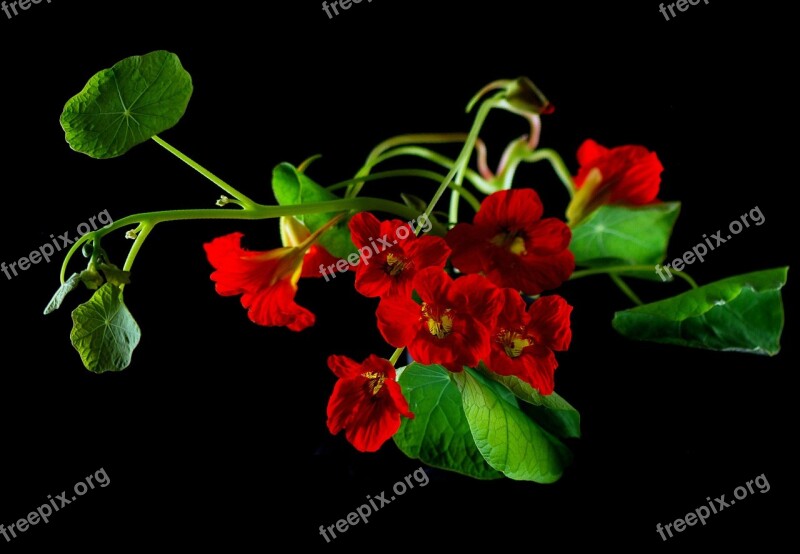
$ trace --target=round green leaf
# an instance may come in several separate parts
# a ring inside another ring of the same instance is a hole
[[[165,51],[157,51],[141,56],[133,56],[120,61],[112,67],[99,72],[90,79],[82,91],[67,102],[61,116],[61,125],[71,148],[95,158],[111,158],[119,156],[138,144],[175,125],[183,115],[193,90],[191,77],[183,68],[176,54]]]
[[[123,302],[120,288],[110,283],[106,283],[96,291],[89,301],[76,308],[72,313],[73,327],[70,338],[73,345],[80,354],[86,368],[95,373],[102,373],[108,371],[121,371],[130,364],[132,352],[138,344],[141,334],[139,327]]]

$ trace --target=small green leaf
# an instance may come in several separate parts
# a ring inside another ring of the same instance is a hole
[[[79,273],[74,273],[60,286],[47,305],[44,311],[44,315],[47,315],[53,312],[59,308],[63,302],[64,298],[78,286],[81,282],[81,277]]]
[[[79,353],[86,368],[94,373],[102,373],[108,371],[121,371],[130,364],[132,352],[138,344],[141,335],[139,327],[124,304],[120,289],[113,284],[107,283],[96,291],[89,301],[81,305],[72,312],[73,328],[70,337],[73,345]]]
[[[600,207],[579,224],[573,228],[570,249],[575,256],[576,265],[588,267],[604,267],[626,265],[654,265],[660,263],[665,259],[667,248],[673,227],[680,211],[680,202],[669,202],[639,207],[631,207],[607,205]],[[653,271],[630,273],[635,276],[650,279],[658,279],[654,269]]]
[[[274,168],[272,185],[274,194],[280,205],[295,205],[340,200],[336,195],[322,187],[305,175],[298,172],[291,164],[283,163]],[[320,244],[335,257],[344,258],[357,251],[351,240],[347,221],[343,220],[324,233],[319,240]],[[313,233],[337,215],[336,213],[317,213],[295,216]]]
[[[184,114],[193,90],[191,77],[182,67],[177,55],[163,50],[140,56],[129,57],[94,75],[88,82],[82,91],[67,102],[61,116],[61,124],[71,148],[95,158],[111,158],[122,155],[131,148],[174,126]]]
[[[667,299],[615,313],[613,327],[624,336],[634,339],[713,350],[744,352],[765,355],[776,355],[779,351],[784,319],[781,289],[786,282],[789,267],[784,267],[735,276],[712,283]]]
[[[580,413],[565,400],[555,392],[549,395],[543,395],[527,383],[514,376],[502,376],[487,370],[484,374],[492,379],[504,385],[528,405],[523,405],[523,410],[540,425],[557,436],[564,438],[580,438]]]
[[[463,410],[460,392],[453,382],[448,371],[437,365],[425,366],[413,362],[403,370],[398,380],[411,410],[415,415],[414,419],[403,418],[401,426],[393,438],[398,447],[409,457],[419,459],[428,465],[453,471],[481,479],[495,479],[503,476],[488,465],[475,444]]]
[[[488,463],[495,469],[516,480],[527,480],[542,483],[552,483],[559,479],[564,469],[571,461],[571,453],[558,439],[531,420],[520,408],[506,400],[496,389],[500,384],[487,379],[473,370],[469,369],[453,376],[461,392],[464,410],[476,445]]]

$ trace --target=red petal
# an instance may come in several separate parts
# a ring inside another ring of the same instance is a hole
[[[570,316],[572,308],[562,296],[555,295],[541,297],[532,303],[528,311],[530,318],[528,329],[534,336],[537,342],[557,351],[568,350],[571,340]]]
[[[603,146],[591,139],[587,139],[582,143],[577,152],[577,159],[580,166],[595,166],[597,161],[608,153],[609,149]]]
[[[336,434],[343,429],[348,427],[357,407],[368,401],[367,394],[363,385],[363,382],[356,378],[351,379],[341,379],[337,381],[335,385],[327,406],[327,425],[329,430],[332,434]]]
[[[402,392],[400,385],[395,380],[387,380],[384,384],[387,394],[391,399],[395,410],[399,412],[403,416],[412,419],[416,416],[411,412],[407,401]]]
[[[395,409],[390,396],[380,394],[376,401],[368,400],[361,405],[359,409],[355,411],[346,429],[346,438],[356,449],[362,452],[372,452],[376,451],[397,432],[401,424],[400,415]]]
[[[319,266],[323,266],[328,274],[330,272],[327,268],[330,266],[335,266],[338,259],[332,255],[324,248],[318,245],[311,245],[303,260],[303,265],[301,274],[301,278],[318,278],[324,276]],[[334,271],[338,271],[336,268]]]
[[[499,289],[489,280],[483,276],[477,275],[469,275],[455,280],[449,292],[449,298],[453,304],[461,305],[469,314],[488,328],[493,328],[498,314],[503,307],[504,298],[499,293]]]
[[[445,303],[448,298],[447,293],[453,281],[442,268],[430,267],[420,270],[416,275],[413,282],[413,287],[423,301],[429,304],[438,304]]]
[[[487,235],[484,230],[467,223],[459,223],[448,232],[445,238],[452,251],[451,262],[456,268],[465,273],[481,273],[488,264],[488,249],[490,245],[489,241],[492,237]]]
[[[328,366],[335,375],[341,379],[358,377],[364,372],[362,369],[362,365],[346,356],[336,355],[330,355],[327,360]]]
[[[405,347],[412,341],[419,327],[419,320],[422,308],[409,298],[393,297],[382,298],[376,311],[378,329],[386,341],[396,348]]]
[[[385,261],[376,258],[372,264],[370,261],[360,263],[356,268],[355,288],[361,294],[367,297],[376,297],[383,296],[389,291],[393,284],[395,278],[387,274],[383,267]]]
[[[533,189],[527,188],[498,191],[490,195],[482,203],[480,209],[474,219],[474,225],[481,226],[517,230],[524,229],[530,224],[540,219],[543,213],[543,207],[538,195]]]
[[[555,356],[552,351],[545,347],[535,345],[526,347],[521,355],[515,358],[509,357],[500,345],[495,345],[490,356],[488,366],[490,370],[498,374],[507,376],[512,375],[517,377],[539,391],[541,394],[548,395],[554,391],[554,372],[558,365]]]
[[[414,270],[419,271],[428,267],[435,267],[444,268],[451,251],[445,240],[440,237],[428,236],[424,236],[412,241],[405,245],[404,250],[407,257],[411,260]]]
[[[314,324],[315,318],[313,313],[294,302],[295,288],[288,280],[281,280],[273,285],[254,292],[245,293],[241,298],[241,302],[244,307],[249,309],[248,313],[250,320],[257,324],[267,326],[285,326],[294,331],[300,331]]]
[[[368,212],[360,212],[353,216],[349,222],[349,226],[352,242],[358,247],[369,245],[370,241],[380,236],[381,222],[372,214]]]
[[[547,218],[537,222],[529,228],[531,233],[526,241],[526,249],[528,253],[540,256],[553,255],[561,252],[568,248],[572,237],[570,228],[561,220],[554,218]]]

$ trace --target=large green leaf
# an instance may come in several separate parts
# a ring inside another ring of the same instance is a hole
[[[174,126],[184,114],[193,90],[191,76],[183,69],[177,55],[166,51],[155,51],[145,55],[129,57],[94,75],[88,82],[82,91],[68,101],[63,110],[60,120],[68,142],[73,149],[95,158],[111,158],[122,155],[131,148]]]
[[[565,438],[577,438],[581,437],[580,426],[580,413],[565,400],[555,392],[549,395],[543,395],[527,383],[514,376],[502,376],[486,370],[485,375],[504,385],[518,397],[527,403],[523,409],[534,421],[555,435]]]
[[[667,248],[674,224],[680,212],[680,202],[666,202],[647,206],[633,207],[606,205],[600,207],[574,228],[570,249],[575,256],[576,266],[599,267],[634,265],[654,265],[660,263],[665,259]],[[654,269],[653,271],[630,273],[635,276],[651,279],[658,279]]]
[[[132,352],[138,344],[141,335],[139,327],[123,302],[121,290],[112,283],[106,283],[95,292],[89,301],[79,306],[72,312],[73,328],[70,337],[73,345],[79,353],[86,368],[95,373],[102,373],[108,371],[120,371],[126,368],[130,363]]]
[[[667,299],[616,313],[613,322],[614,328],[628,338],[714,350],[745,352],[766,355],[776,355],[780,349],[780,339],[784,322],[781,288],[786,283],[788,267],[784,267],[745,274],[721,280]]]
[[[272,185],[274,194],[280,205],[293,205],[322,202],[341,199],[336,195],[322,187],[288,163],[283,163],[274,168]],[[341,221],[323,234],[319,239],[321,244],[335,257],[344,258],[357,251],[355,245],[351,242],[350,233],[346,221]],[[334,217],[337,213],[317,213],[295,216],[313,232],[323,226]]]
[[[437,365],[425,366],[413,362],[403,370],[398,380],[415,418],[411,419],[403,418],[400,429],[394,436],[395,444],[409,457],[421,460],[428,465],[450,470],[481,479],[493,479],[503,477],[500,473],[491,468],[483,458],[474,441],[462,405],[461,394],[452,380],[448,371]]]
[[[559,479],[565,466],[571,462],[571,453],[558,439],[535,423],[514,403],[509,402],[498,390],[502,385],[487,379],[473,370],[466,370],[453,376],[461,392],[464,411],[477,447],[491,466],[512,479],[533,481],[541,483],[551,483]]]

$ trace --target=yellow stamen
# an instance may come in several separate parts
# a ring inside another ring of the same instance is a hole
[[[453,325],[452,310],[448,308],[440,315],[436,314],[434,310],[424,302],[422,306],[423,318],[427,319],[426,323],[430,334],[440,339],[444,338],[451,333]]]
[[[382,387],[386,379],[385,375],[375,372],[367,372],[362,374],[362,377],[368,379],[368,386],[372,395],[374,396],[378,394]]]
[[[516,358],[520,356],[525,348],[532,345],[534,342],[530,336],[524,336],[520,333],[503,329],[497,336],[497,342],[502,345],[506,354],[512,358]]]

